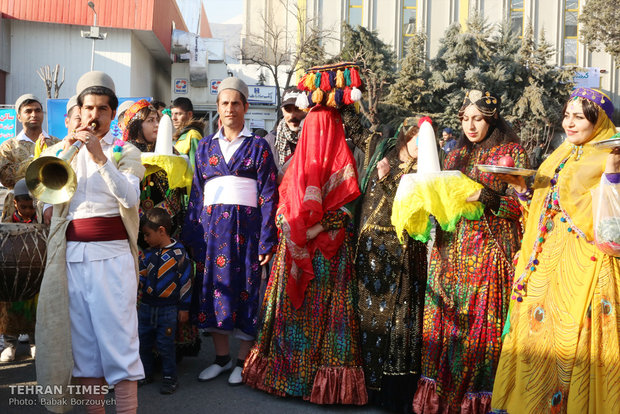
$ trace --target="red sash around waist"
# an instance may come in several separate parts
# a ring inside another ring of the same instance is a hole
[[[123,240],[128,239],[128,235],[124,225],[120,216],[112,217],[96,217],[72,220],[67,227],[66,236],[67,241],[86,242],[95,242],[104,241]]]

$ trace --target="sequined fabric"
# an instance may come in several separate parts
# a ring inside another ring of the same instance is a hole
[[[521,211],[516,197],[507,193],[507,186],[492,175],[478,170],[476,164],[496,164],[503,155],[511,155],[517,167],[528,168],[524,149],[514,142],[488,148],[474,146],[472,151],[462,148],[450,152],[443,169],[458,169],[490,190],[487,194],[494,194],[498,199],[493,211],[487,206],[482,219],[473,221],[461,219],[453,233],[438,230],[431,256],[424,308],[422,374],[414,400],[413,408],[416,413],[486,413],[490,408],[490,397],[501,348],[501,334],[508,307],[514,271],[513,259],[519,247]]]
[[[361,217],[356,249],[356,270],[360,295],[359,307],[362,336],[362,353],[366,382],[373,403],[401,412],[405,406],[410,410],[420,369],[422,318],[424,294],[426,283],[426,245],[407,237],[405,246],[400,244],[391,221],[392,206],[397,186],[402,174],[415,172],[413,163],[399,165],[398,150],[393,149],[386,155],[390,162],[390,173],[379,180],[376,168],[372,171],[366,193],[361,201],[359,212]]]
[[[287,247],[285,238],[281,236],[262,308],[263,325],[258,334],[257,341],[246,360],[243,376],[245,382],[252,387],[274,394],[302,397],[318,404],[363,404],[367,402],[359,341],[359,324],[356,311],[357,297],[357,286],[353,274],[351,228],[349,216],[341,210],[328,211],[321,222],[326,229],[347,228],[345,240],[336,254],[328,262],[317,249],[312,262],[315,277],[308,284],[302,305],[298,310],[293,307],[287,293],[286,285],[289,279],[284,261]],[[282,215],[278,215],[277,225],[282,225]]]

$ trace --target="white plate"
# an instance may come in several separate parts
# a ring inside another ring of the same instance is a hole
[[[620,147],[620,138],[612,138],[606,140],[600,141],[593,144],[596,148],[602,149]]]
[[[493,165],[475,165],[480,171],[489,173],[506,174],[510,175],[527,176],[531,176],[536,174],[536,170],[526,169],[513,167],[509,167]]]

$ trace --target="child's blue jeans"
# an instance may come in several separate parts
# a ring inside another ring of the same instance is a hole
[[[149,376],[153,375],[154,367],[154,358],[153,347],[155,346],[161,356],[162,364],[162,375],[171,377],[177,379],[176,360],[176,347],[175,343],[178,309],[176,305],[163,306],[159,307],[141,303],[138,312],[140,348],[140,356],[144,367],[145,375]]]

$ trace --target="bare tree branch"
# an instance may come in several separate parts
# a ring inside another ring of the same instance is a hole
[[[245,42],[240,50],[243,61],[255,64],[267,70],[273,76],[275,85],[279,91],[281,87],[278,77],[283,70],[287,76],[284,88],[290,86],[294,75],[299,69],[303,69],[300,65],[303,53],[320,44],[322,40],[328,38],[330,32],[323,30],[319,30],[316,19],[306,19],[304,10],[295,4],[291,6],[286,0],[279,0],[279,7],[286,13],[293,17],[294,29],[290,29],[285,25],[279,24],[273,17],[273,10],[269,10],[260,16],[260,20],[264,29],[262,34],[251,33],[246,37]],[[290,48],[287,44],[290,39],[296,39],[296,48]],[[280,106],[280,93],[277,92],[277,105]]]

